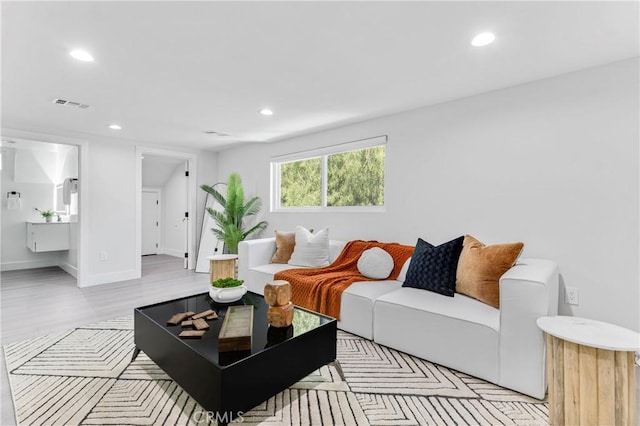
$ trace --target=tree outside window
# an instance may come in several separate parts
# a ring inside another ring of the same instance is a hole
[[[316,156],[286,161],[274,162],[274,186],[277,202],[272,205],[277,209],[306,208],[314,210],[327,208],[362,207],[384,207],[384,199],[385,145],[377,145],[358,149],[346,149],[324,153]]]
[[[383,145],[371,148],[330,155],[327,159],[328,172],[327,193],[327,206],[384,206],[384,171],[385,149]]]
[[[321,206],[322,182],[322,161],[321,157],[302,160],[284,163],[280,164],[280,207],[308,207]]]

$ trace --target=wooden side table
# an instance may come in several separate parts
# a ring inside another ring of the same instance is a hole
[[[239,255],[233,254],[225,254],[223,255],[215,255],[207,257],[210,261],[210,282],[214,281],[221,278],[236,278],[236,261]]]
[[[547,333],[547,374],[549,386],[549,420],[551,425],[633,425],[635,421],[635,352],[640,346],[640,335],[633,331],[617,326],[598,321],[575,317],[558,316],[554,317],[542,317],[537,320],[538,327]]]

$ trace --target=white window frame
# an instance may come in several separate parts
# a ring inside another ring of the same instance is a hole
[[[385,161],[384,165],[385,183],[385,191],[386,189],[386,172],[387,167],[386,154],[387,136],[384,135],[375,137],[326,147],[312,150],[304,151],[277,156],[271,158],[270,169],[271,174],[270,179],[271,184],[270,203],[270,212],[289,212],[293,213],[310,212],[356,212],[360,213],[367,212],[386,212],[386,205],[378,206],[326,206],[326,199],[327,195],[328,169],[327,164],[328,156],[353,151],[383,146],[385,147]],[[280,206],[281,193],[280,172],[280,164],[285,163],[299,161],[315,158],[321,157],[321,206],[301,207],[284,207]]]

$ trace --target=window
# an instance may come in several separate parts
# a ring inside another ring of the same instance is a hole
[[[384,206],[384,181],[386,136],[334,146],[319,150],[310,151],[274,158],[272,162],[272,195],[271,204],[272,210],[292,210],[299,211],[303,210],[348,209],[360,211],[365,210],[382,210]]]
[[[280,207],[310,207],[321,206],[322,190],[322,157],[313,158],[281,163],[280,166]]]

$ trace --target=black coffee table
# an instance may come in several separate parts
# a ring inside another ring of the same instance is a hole
[[[283,329],[271,328],[266,320],[268,306],[261,295],[248,293],[238,302],[231,304],[217,304],[206,293],[138,308],[134,312],[135,358],[140,350],[146,354],[207,411],[209,416],[223,424],[228,422],[290,386],[322,366],[334,362],[341,374],[336,358],[336,320],[296,306],[293,325]],[[252,350],[218,353],[218,335],[228,305],[254,305]],[[182,330],[181,325],[173,326],[166,325],[166,321],[177,313],[189,311],[199,313],[211,308],[217,312],[219,319],[207,321],[210,328],[201,339],[182,339],[177,336]]]

